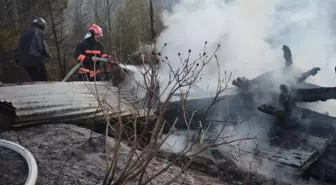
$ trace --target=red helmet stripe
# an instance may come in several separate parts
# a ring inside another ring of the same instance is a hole
[[[103,35],[103,30],[102,32],[101,26],[100,28],[97,24],[93,24],[89,27],[88,31],[91,31],[92,30],[97,34]]]

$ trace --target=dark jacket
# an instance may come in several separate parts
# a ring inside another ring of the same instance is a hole
[[[88,38],[77,44],[75,51],[75,57],[78,62],[82,62],[84,67],[84,68],[88,69],[92,71],[94,70],[94,64],[92,60],[92,57],[95,56],[100,58],[104,58],[108,56],[106,55],[108,54],[104,53],[104,47],[102,43],[92,40],[92,38]],[[99,69],[99,63],[96,64],[96,69]]]
[[[17,54],[16,58],[21,64],[26,65],[34,65],[38,64],[44,61],[42,60],[46,57],[51,57],[48,47],[44,39],[44,36],[43,31],[38,28],[29,28],[24,30],[20,35],[17,48],[16,49]]]

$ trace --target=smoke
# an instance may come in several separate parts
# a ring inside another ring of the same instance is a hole
[[[330,9],[336,2],[332,0],[321,1],[307,0],[276,0],[272,1],[264,0],[249,1],[239,0],[232,1],[218,0],[182,0],[171,9],[171,11],[163,11],[162,20],[167,28],[163,31],[158,39],[157,46],[160,47],[167,43],[163,51],[164,55],[169,57],[169,62],[176,68],[180,62],[178,55],[179,51],[186,58],[189,49],[193,50],[191,59],[196,59],[203,50],[205,41],[207,41],[207,52],[209,56],[220,43],[220,50],[216,53],[219,59],[221,75],[223,77],[225,71],[232,74],[231,80],[241,76],[251,79],[264,72],[284,66],[284,60],[282,54],[282,45],[287,45],[291,48],[295,67],[305,71],[317,66],[322,69],[317,75],[309,78],[307,82],[314,83],[324,86],[334,86],[335,76],[334,68],[335,58],[335,37],[331,23],[334,12]],[[213,60],[203,71],[203,80],[196,85],[209,88],[199,92],[199,96],[203,96],[205,91],[214,91],[218,75],[216,62]],[[160,76],[168,79],[168,67],[163,65]],[[327,109],[314,108],[319,111],[324,113]]]
[[[199,57],[199,53],[203,53],[205,41],[207,41],[207,52],[209,56],[220,44],[220,50],[216,53],[219,59],[221,76],[226,72],[232,74],[231,80],[241,76],[251,79],[265,72],[284,66],[285,62],[282,55],[282,45],[288,45],[291,49],[295,67],[302,71],[306,71],[314,67],[320,67],[321,71],[315,76],[308,78],[306,82],[313,83],[323,86],[335,86],[335,75],[334,66],[336,57],[335,38],[333,19],[334,13],[331,9],[336,2],[332,0],[317,1],[313,0],[256,0],[252,1],[242,0],[182,0],[170,10],[162,12],[162,19],[166,28],[158,38],[157,46],[159,50],[166,42],[167,46],[163,50],[163,55],[168,57],[172,67],[178,67],[180,62],[178,55],[180,52],[186,59],[189,49],[193,50],[190,58],[195,59]],[[196,85],[204,90],[198,90],[198,96],[204,96],[205,87],[209,87],[209,91],[214,91],[217,84],[218,71],[216,62],[212,61],[203,71],[203,80]],[[334,101],[314,103],[310,108],[320,112],[335,110]],[[263,133],[261,139],[266,139],[265,134],[269,128],[257,127],[252,123],[253,133]],[[237,131],[239,137],[246,136],[251,133],[251,129],[243,126]],[[163,65],[160,72],[161,79],[168,78],[169,69],[167,65]],[[274,80],[280,81],[285,78],[279,75]],[[336,111],[328,113],[336,116]],[[267,166],[265,173],[271,171]],[[179,135],[178,140],[182,140]]]

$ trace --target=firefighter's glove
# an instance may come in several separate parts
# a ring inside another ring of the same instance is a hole
[[[110,55],[107,57],[109,62],[113,62],[113,57]]]
[[[92,62],[96,63],[97,62],[100,60],[95,56],[92,57]]]

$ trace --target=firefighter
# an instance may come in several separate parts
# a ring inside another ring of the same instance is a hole
[[[44,58],[51,58],[52,56],[48,50],[48,46],[44,38],[44,32],[46,28],[46,21],[42,18],[37,18],[32,21],[32,27],[26,29],[21,32],[16,50],[17,54],[16,58],[18,63],[18,64],[24,68],[31,78],[32,81],[47,81],[47,74],[44,62]]]
[[[98,58],[108,58],[111,62],[112,58],[112,57],[108,55],[104,52],[104,47],[100,40],[102,38],[103,34],[101,27],[95,24],[92,24],[89,28],[84,40],[81,42],[77,44],[75,51],[75,57],[77,61],[83,63],[82,67],[80,67],[78,71],[79,75],[79,80],[82,81],[93,81],[95,76],[96,76],[96,80],[99,81],[101,77],[100,76],[101,72],[102,74],[102,69],[100,69]]]

